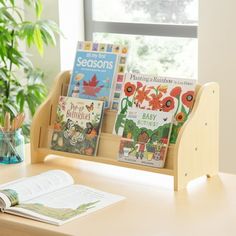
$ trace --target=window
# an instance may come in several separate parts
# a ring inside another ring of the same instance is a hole
[[[85,14],[85,39],[107,43],[113,43],[130,45],[130,51],[127,71],[131,72],[137,72],[151,74],[188,77],[197,77],[197,34],[198,12],[198,0],[84,0]]]

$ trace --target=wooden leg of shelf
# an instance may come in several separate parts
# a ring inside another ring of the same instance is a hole
[[[37,152],[35,152],[31,154],[31,163],[33,164],[43,162],[46,156],[47,155]]]
[[[187,181],[184,179],[179,178],[175,176],[174,177],[174,191],[180,191],[178,190],[185,189],[187,187],[188,181]]]
[[[216,172],[212,173],[206,174],[207,178],[210,178],[217,175],[219,173]]]

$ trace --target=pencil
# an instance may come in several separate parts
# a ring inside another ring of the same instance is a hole
[[[10,113],[8,112],[7,111],[5,115],[4,126],[4,130],[7,132],[11,131],[10,130],[11,125],[10,124]]]

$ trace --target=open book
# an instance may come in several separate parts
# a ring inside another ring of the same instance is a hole
[[[74,184],[73,178],[66,172],[62,170],[51,170],[32,177],[20,179],[0,186],[0,205],[1,211],[12,214],[40,221],[52,224],[59,225],[63,224],[74,219],[92,212],[124,199],[124,197],[100,191],[86,186]]]

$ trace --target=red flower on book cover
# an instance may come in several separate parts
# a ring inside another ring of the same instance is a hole
[[[142,83],[138,81],[137,84],[137,88],[140,88],[144,85]]]
[[[129,82],[125,84],[124,91],[126,96],[128,97],[134,94],[136,87],[135,85]]]
[[[167,137],[163,137],[162,139],[161,137],[161,141],[163,144],[167,144],[168,142],[168,138]]]
[[[189,91],[185,93],[182,95],[182,103],[189,108],[191,108],[193,104],[194,92],[195,91]]]
[[[62,123],[55,123],[54,126],[54,130],[60,131],[62,129],[61,124]]]
[[[153,109],[151,110],[156,110],[161,109],[162,105],[161,100],[160,102],[160,97],[161,99],[162,95],[160,92],[158,95],[154,94],[152,94],[149,96],[153,98],[149,101],[149,106]]]
[[[102,85],[98,86],[99,81],[98,81],[95,73],[92,78],[87,82],[88,81],[83,81],[83,90],[84,88],[83,94],[86,94],[87,95],[96,97],[97,93],[101,92],[100,91],[104,86]]]
[[[171,97],[165,97],[162,101],[162,110],[165,112],[167,112],[173,109],[174,109],[174,105],[175,103],[173,98]]]
[[[175,97],[179,97],[181,93],[181,91],[182,91],[180,86],[176,86],[178,87],[173,88],[170,93],[171,96]]]
[[[150,91],[148,88],[146,91],[146,86],[142,87],[144,88],[138,90],[137,92],[137,96],[135,98],[137,103],[142,104],[144,100],[145,100],[149,101],[150,99],[148,96],[148,95]]]

